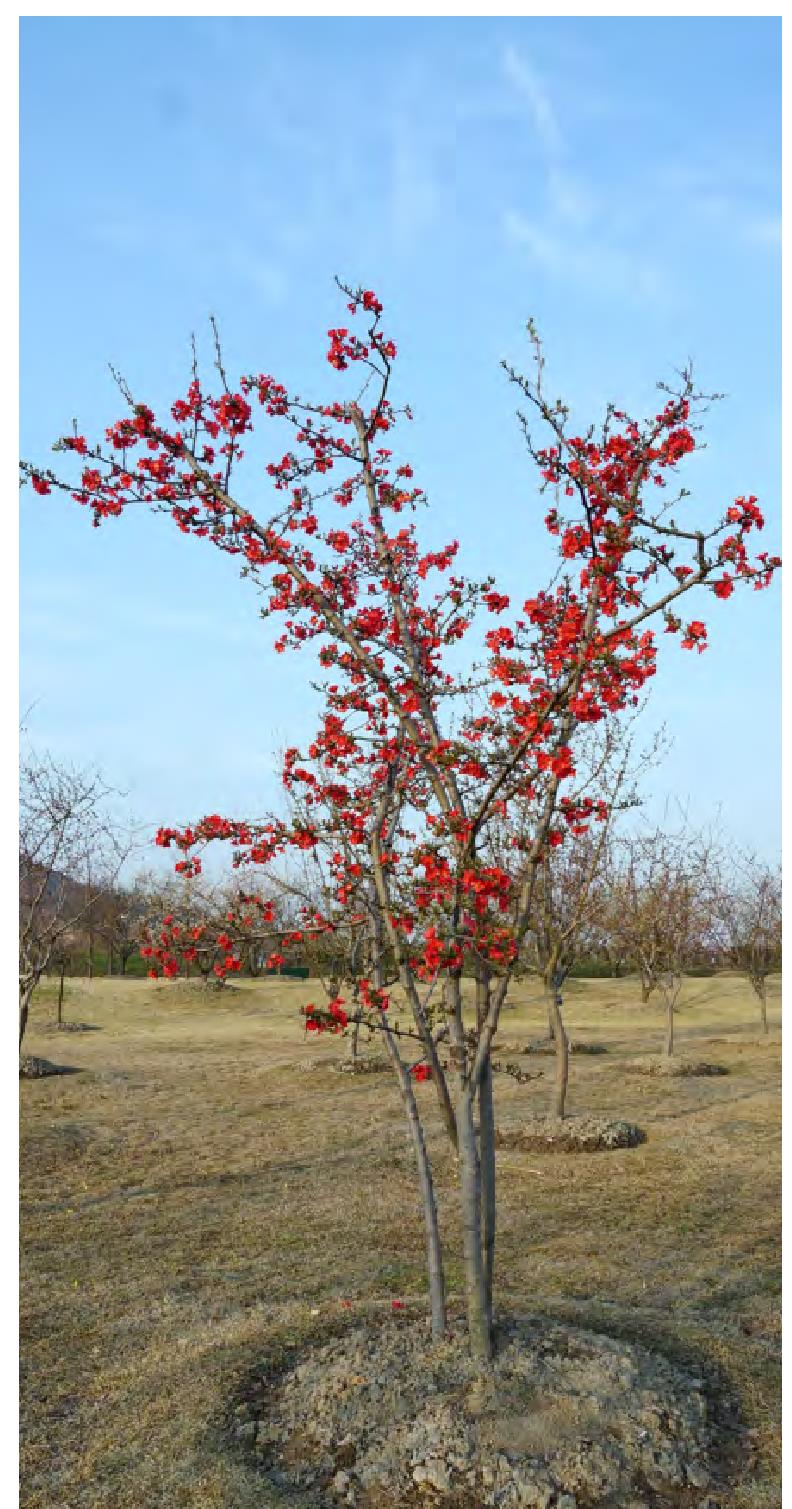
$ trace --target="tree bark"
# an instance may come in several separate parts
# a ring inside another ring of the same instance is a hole
[[[479,1135],[482,1193],[481,1238],[488,1326],[491,1336],[493,1321],[493,1289],[496,1234],[496,1183],[493,1078],[491,1060],[488,1056],[479,1084]],[[485,977],[477,979],[477,1018],[479,1031],[486,1017],[489,1003],[489,980]]]
[[[554,985],[550,998],[555,1030],[555,1077],[552,1102],[553,1115],[559,1119],[563,1119],[565,1114],[569,1069],[569,1043],[562,1016],[562,997],[560,985]]]
[[[32,988],[23,992],[20,999],[19,1016],[19,1050],[21,1051],[23,1041],[27,1027],[28,1021],[30,1001],[32,993]]]
[[[468,1333],[472,1354],[484,1361],[489,1361],[492,1354],[492,1337],[490,1313],[486,1289],[482,1235],[481,1169],[474,1125],[473,1100],[468,1088],[463,1083],[457,1100],[456,1115],[459,1148],[464,1260]]]
[[[360,1024],[360,1012],[358,1006],[353,1022],[352,1033],[349,1040],[349,1052],[348,1057],[350,1063],[356,1064],[358,1056],[358,1051]]]
[[[65,970],[65,960],[62,960],[60,966],[59,986],[57,1008],[57,1020],[58,1026],[62,1026],[63,1016],[64,982]]]
[[[429,1158],[417,1108],[411,1077],[402,1061],[391,1031],[383,1013],[383,1035],[397,1078],[416,1158],[426,1239],[432,1337],[438,1340],[445,1334],[447,1324],[444,1276],[437,1207]]]
[[[672,1057],[674,1050],[674,1003],[672,998],[669,998],[666,1005],[667,1013],[666,1035],[664,1049],[664,1053],[666,1057]]]
[[[763,979],[757,992],[759,998],[762,1029],[764,1035],[769,1035],[769,1029],[767,1015],[766,983]]]

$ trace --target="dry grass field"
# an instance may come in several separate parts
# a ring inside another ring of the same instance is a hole
[[[274,1509],[279,1500],[227,1438],[226,1421],[234,1396],[263,1353],[345,1317],[340,1301],[385,1307],[423,1295],[423,1237],[401,1109],[391,1076],[341,1077],[328,1067],[346,1048],[338,1039],[305,1040],[296,1008],[311,992],[297,981],[242,982],[219,999],[187,986],[116,980],[71,984],[65,1014],[101,1029],[78,1034],[55,1033],[53,995],[45,989],[34,1004],[26,1049],[80,1072],[21,1083],[22,1325],[22,1505],[27,1509]],[[496,1294],[501,1307],[573,1319],[711,1368],[737,1400],[756,1447],[722,1509],[774,1509],[778,1502],[780,1005],[778,980],[770,983],[770,1039],[762,1039],[749,988],[735,976],[687,981],[678,1018],[678,1050],[728,1067],[728,1077],[661,1080],[630,1073],[628,1060],[662,1045],[661,1011],[641,1005],[634,981],[571,981],[565,1009],[571,1035],[607,1045],[607,1054],[572,1058],[569,1109],[626,1116],[647,1131],[647,1142],[634,1149],[581,1155],[499,1152],[500,1222]],[[460,1289],[453,1167],[435,1117],[432,1085],[417,1087],[430,1117],[453,1288]],[[544,1108],[551,1061],[531,1058],[546,1076],[525,1086],[499,1075],[496,1086],[499,1124],[516,1128],[524,1111]],[[509,1043],[538,1034],[545,1020],[536,988],[521,986],[502,1030]],[[306,1059],[327,1067],[302,1073]]]

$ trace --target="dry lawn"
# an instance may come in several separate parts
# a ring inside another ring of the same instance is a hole
[[[115,980],[71,984],[65,1014],[102,1029],[84,1034],[55,1034],[53,994],[45,988],[34,1005],[26,1050],[80,1069],[67,1076],[22,1082],[22,1509],[275,1509],[279,1497],[257,1479],[243,1452],[228,1448],[225,1425],[236,1392],[263,1352],[304,1338],[345,1315],[338,1301],[377,1306],[423,1295],[423,1238],[401,1108],[390,1076],[353,1077],[299,1069],[307,1058],[327,1064],[346,1049],[337,1039],[305,1040],[296,1008],[311,995],[299,981],[242,982],[220,1000],[186,986]],[[745,983],[729,975],[687,982],[678,1018],[678,1050],[728,1066],[729,1077],[663,1081],[628,1073],[628,1061],[663,1041],[660,1011],[640,1004],[634,981],[569,981],[565,1008],[571,1036],[608,1045],[608,1054],[572,1059],[570,1110],[609,1112],[637,1122],[648,1134],[636,1149],[578,1156],[501,1152],[497,1297],[500,1305],[579,1321],[716,1369],[755,1435],[756,1462],[748,1465],[723,1509],[776,1509],[779,1486],[779,982],[771,984],[769,1041],[757,1031],[758,1014]],[[431,1122],[452,1287],[461,1288],[453,1167],[437,1123],[431,1084],[418,1090]],[[522,1086],[503,1074],[496,1082],[499,1123],[516,1128],[523,1111],[544,1107],[553,1064],[531,1059],[546,1077]],[[509,1043],[537,1035],[546,1018],[531,983],[519,990],[502,1032]]]

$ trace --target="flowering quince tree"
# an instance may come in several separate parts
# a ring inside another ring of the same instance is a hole
[[[456,568],[457,540],[438,550],[422,550],[414,514],[425,501],[409,463],[394,452],[396,427],[411,414],[391,398],[396,347],[383,328],[381,303],[372,291],[341,285],[349,320],[329,333],[328,360],[338,384],[336,396],[318,402],[301,397],[264,372],[229,382],[217,344],[215,380],[205,387],[196,364],[185,396],[160,417],[118,379],[128,410],[98,444],[75,432],[54,447],[80,468],[75,479],[31,463],[21,469],[39,495],[62,489],[99,524],[135,506],[170,513],[177,528],[235,557],[281,625],[275,652],[313,648],[326,679],[320,725],[304,759],[290,750],[284,777],[302,787],[317,820],[243,822],[214,815],[186,827],[163,827],[157,842],[179,850],[181,873],[198,874],[202,845],[227,841],[238,864],[269,865],[290,851],[311,851],[331,816],[345,840],[331,853],[338,906],[351,905],[361,882],[371,931],[371,973],[360,980],[360,997],[392,1060],[413,1139],[425,1221],[433,1335],[441,1336],[447,1323],[443,1261],[433,1180],[413,1076],[390,1022],[385,970],[392,961],[441,1113],[459,1161],[467,1320],[473,1354],[491,1355],[495,1204],[492,1048],[522,945],[531,925],[545,856],[601,816],[576,789],[575,744],[580,731],[630,708],[656,669],[656,625],[700,654],[708,643],[705,621],[682,612],[685,599],[728,598],[738,586],[767,587],[779,562],[765,554],[749,559],[748,537],[764,523],[754,497],[739,497],[715,520],[702,522],[673,483],[682,461],[696,449],[696,419],[703,402],[686,370],[675,391],[664,389],[659,412],[640,422],[609,405],[600,427],[578,432],[565,405],[545,395],[543,347],[531,325],[532,375],[505,368],[527,407],[520,421],[548,503],[544,525],[558,545],[560,569],[555,579],[514,606],[492,578],[475,582]],[[535,821],[518,835],[509,870],[491,861],[489,835],[515,805],[535,803]],[[267,505],[242,451],[260,419],[272,424],[272,458],[266,466],[273,501]],[[317,1027],[339,1028],[342,1016],[316,1008]],[[480,661],[472,649],[482,618],[489,623]],[[438,1032],[448,1034],[448,1068],[438,1059]],[[462,642],[470,646],[466,672],[455,671]],[[543,426],[542,444],[534,438],[529,413]]]
[[[194,967],[207,980],[222,985],[229,975],[240,972],[253,954],[264,957],[264,967],[271,972],[286,960],[278,947],[297,941],[291,928],[276,930],[274,902],[242,890],[223,911],[208,905],[196,913],[196,907],[169,909],[156,923],[148,922],[143,929],[140,950],[141,957],[149,962],[149,977],[172,979]]]

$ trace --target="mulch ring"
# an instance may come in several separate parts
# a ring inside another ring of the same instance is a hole
[[[45,1077],[80,1072],[73,1067],[57,1065],[46,1059],[30,1055],[21,1055],[19,1062],[19,1078],[34,1079]]]
[[[646,1141],[646,1135],[639,1127],[628,1121],[593,1115],[560,1118],[549,1116],[535,1115],[524,1119],[519,1127],[496,1132],[496,1147],[519,1151],[541,1151],[565,1153],[604,1151],[637,1146]]]
[[[354,1075],[368,1075],[390,1071],[392,1066],[386,1058],[358,1058],[354,1060],[348,1059],[337,1060],[333,1063],[333,1067],[336,1072]]]
[[[702,1377],[636,1344],[535,1317],[506,1318],[497,1328],[495,1361],[486,1370],[470,1356],[462,1320],[453,1320],[443,1341],[432,1342],[425,1316],[406,1311],[381,1321],[367,1317],[332,1329],[302,1347],[262,1361],[228,1416],[228,1435],[286,1500],[307,1509],[414,1509],[431,1504],[432,1509],[577,1509],[598,1504],[675,1509],[716,1509],[732,1445],[719,1431],[717,1405]]]
[[[710,1077],[727,1075],[729,1071],[725,1066],[706,1061],[686,1059],[675,1056],[659,1055],[632,1060],[626,1067],[636,1072],[655,1077]]]

